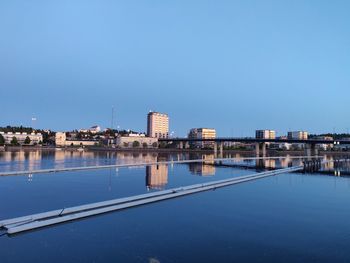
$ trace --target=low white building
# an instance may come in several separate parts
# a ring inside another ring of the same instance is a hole
[[[271,143],[270,145],[270,149],[283,150],[290,150],[292,148],[292,144],[283,142],[284,143]]]
[[[116,146],[119,148],[157,148],[158,146],[158,138],[148,137],[147,137],[143,134],[130,134],[127,136],[118,136],[116,139]]]
[[[89,133],[89,132],[93,134],[99,133],[101,131],[101,127],[97,125],[96,125],[94,126],[93,126],[88,129],[80,129],[79,132],[84,133]]]
[[[21,132],[23,133],[18,132],[12,133],[14,132],[10,132],[4,133],[6,132],[0,132],[0,134],[4,137],[5,143],[6,144],[11,144],[11,142],[14,138],[15,137],[18,143],[22,145],[26,139],[28,137],[30,140],[30,145],[38,144],[43,142],[43,137],[41,133],[31,133]]]
[[[75,140],[70,139],[67,140],[65,132],[56,132],[55,141],[56,146],[62,147],[71,146],[94,146],[98,144],[100,142],[97,140],[81,140],[73,139]]]
[[[333,150],[331,149],[336,148],[334,144],[330,143],[325,143],[323,144],[317,144],[316,147],[320,150],[326,151],[329,150]],[[333,141],[333,137],[329,136],[317,136],[312,139],[319,140]]]
[[[349,142],[345,144],[335,144],[331,146],[333,146],[335,150],[342,151],[346,151],[350,150],[350,138],[344,138],[341,140]]]

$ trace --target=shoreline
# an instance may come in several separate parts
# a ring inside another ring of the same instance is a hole
[[[157,149],[147,148],[149,149],[139,148],[123,148],[97,147],[85,147],[83,151],[92,152],[120,152],[143,153],[195,153],[210,154],[214,154],[214,150],[202,149],[176,149],[178,148]],[[6,146],[5,150],[0,151],[0,152],[7,152],[30,151],[78,151],[78,147],[73,147],[59,148],[55,147],[35,146],[27,146],[23,147],[19,146]],[[277,155],[284,155],[288,154],[293,155],[304,155],[304,150],[292,151],[283,150],[281,151],[271,150],[267,150],[268,155],[272,154]],[[244,154],[255,155],[255,150],[224,150],[223,153],[228,154]],[[319,151],[319,155],[350,155],[350,151]]]

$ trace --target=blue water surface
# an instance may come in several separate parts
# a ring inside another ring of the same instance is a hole
[[[292,173],[276,176],[170,200],[94,217],[9,237],[5,235],[0,237],[1,262],[202,262],[350,262],[350,250],[346,247],[350,240],[350,225],[347,221],[350,217],[350,180],[346,177],[338,177],[321,174]],[[244,169],[197,164],[174,164],[174,165],[95,170],[91,171],[68,172],[0,177],[0,219],[8,218],[72,206],[198,183],[256,173],[254,169]],[[52,153],[36,153],[38,157],[26,158],[21,154],[3,153],[0,157],[1,171],[103,164],[147,161],[159,158],[165,159],[178,158],[178,156],[128,155],[109,155],[107,153],[79,154],[64,153],[60,159]]]

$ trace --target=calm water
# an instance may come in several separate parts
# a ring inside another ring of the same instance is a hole
[[[175,199],[104,215],[23,234],[12,237],[0,236],[0,262],[206,262],[350,262],[350,251],[347,245],[350,241],[350,181],[348,177],[330,176],[332,174],[287,174]],[[255,173],[252,169],[212,166],[210,162],[206,165],[197,164],[165,165],[134,168],[109,169],[90,171],[70,172],[16,176],[5,176],[0,178],[0,219],[7,218],[55,209],[180,186]],[[88,153],[68,152],[28,152],[0,153],[0,171],[4,171],[103,164],[130,163],[134,162],[191,158],[198,158],[198,156],[179,155]],[[282,160],[265,162],[266,166],[278,167],[297,164],[299,160],[289,160],[289,164]],[[234,164],[247,166],[256,164],[242,160]],[[326,168],[332,172],[333,167]],[[340,172],[346,174],[346,169]]]

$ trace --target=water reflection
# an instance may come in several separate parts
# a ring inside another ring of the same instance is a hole
[[[214,175],[216,170],[214,165],[209,165],[202,163],[191,163],[193,164],[189,164],[189,169],[191,173],[196,175],[203,176],[212,176]]]
[[[215,159],[214,154],[203,154],[200,159],[202,159],[205,161],[201,163],[190,163],[189,166],[189,171],[193,174],[203,176],[212,176],[214,175],[216,170],[215,165]]]
[[[39,262],[61,250],[67,253],[58,253],[61,257],[55,257],[55,262],[66,262],[79,257],[80,261],[85,262],[95,259],[102,262],[108,262],[117,258],[121,262],[131,262],[140,261],[154,263],[168,261],[170,257],[174,257],[176,262],[198,262],[215,261],[219,254],[219,261],[255,261],[248,255],[263,255],[270,253],[270,257],[260,258],[252,258],[256,261],[273,262],[278,257],[284,261],[298,261],[300,254],[291,259],[295,250],[308,251],[311,244],[314,254],[305,256],[300,261],[310,262],[311,256],[318,255],[315,260],[326,258],[325,262],[345,262],[350,257],[346,245],[349,240],[347,219],[350,213],[346,206],[350,195],[350,180],[323,176],[319,172],[316,176],[290,174],[267,179],[260,182],[223,189],[215,193],[207,192],[197,195],[133,209],[125,213],[114,213],[84,221],[50,228],[21,237],[8,239],[2,238],[2,262]],[[152,162],[164,160],[204,159],[204,163],[174,165],[168,164],[153,165],[134,170],[124,168],[119,171],[113,168],[86,172],[78,172],[43,174],[28,177],[34,183],[27,183],[27,177],[1,177],[0,199],[5,201],[1,203],[1,219],[9,218],[73,206],[142,194],[154,190],[171,188],[246,175],[254,172],[232,168],[243,166],[253,170],[284,167],[300,165],[302,161],[291,156],[269,160],[246,160],[243,155],[236,154],[229,156],[239,158],[233,161],[214,162],[213,155],[115,152],[49,152],[34,151],[30,152],[6,152],[0,154],[0,170],[55,167],[143,162]],[[325,166],[323,171],[336,176],[343,175],[350,170],[350,162],[340,163],[335,162]],[[344,245],[343,259],[339,260],[337,247]],[[203,250],[208,244],[207,240],[214,240],[218,245]],[[100,247],[91,250],[91,240],[97,240]],[[333,160],[335,156],[323,156],[323,160]],[[292,254],[287,254],[291,247],[295,248]],[[15,253],[20,249],[25,249],[25,253]],[[252,254],[252,244],[258,244],[255,248]],[[209,178],[205,176],[210,174],[216,176]],[[307,229],[306,234],[299,229]],[[199,244],[195,250],[193,244]],[[242,245],[245,251],[242,256]],[[264,247],[261,251],[256,247]],[[136,255],[129,260],[130,255]]]
[[[342,176],[350,176],[350,160],[346,161],[338,162],[337,161],[326,164],[322,170],[320,172],[321,174],[325,174],[337,176],[337,177]]]
[[[245,154],[225,154],[224,158],[234,158],[236,160],[214,161],[214,154],[190,153],[183,153],[131,152],[106,152],[72,151],[58,150],[54,151],[36,150],[24,150],[20,151],[10,151],[0,152],[0,172],[8,171],[31,170],[54,168],[61,168],[79,166],[110,165],[121,164],[144,163],[162,161],[174,161],[188,159],[204,159],[203,163],[194,163],[188,164],[188,168],[191,174],[203,176],[213,176],[218,168],[233,167],[258,170],[273,169],[284,168],[303,164],[303,159],[295,156],[287,155],[272,159],[247,159],[247,157],[253,157],[249,153]],[[149,189],[161,189],[168,183],[168,166],[151,166],[146,168],[146,184]],[[336,176],[343,175],[349,175],[350,165],[348,162],[335,165],[335,162],[328,162],[322,170],[324,173],[328,172]],[[325,161],[331,161],[335,159],[343,158],[343,156],[324,155],[320,157]]]
[[[161,165],[151,165],[146,167],[146,186],[148,190],[153,189],[155,189],[159,190],[164,189],[164,188],[168,182],[168,165],[164,164],[159,164]]]

